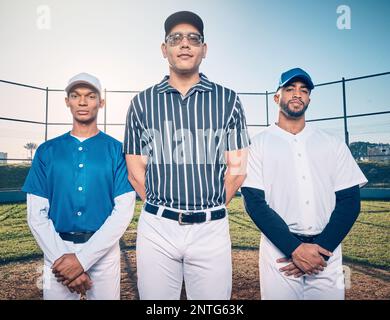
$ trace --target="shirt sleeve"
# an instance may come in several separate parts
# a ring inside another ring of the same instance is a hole
[[[338,144],[336,150],[336,167],[334,171],[334,190],[335,192],[352,187],[359,184],[359,187],[363,187],[367,182],[366,178],[354,159],[349,149],[346,144],[342,141],[338,139]]]
[[[120,195],[114,199],[115,205],[110,216],[106,220],[104,223],[85,244],[80,252],[76,253],[76,255],[85,272],[87,271],[117,243],[127,228],[133,216],[135,205],[136,195],[134,191]]]
[[[129,107],[126,120],[125,133],[123,148],[123,152],[126,154],[139,155],[149,155],[145,147],[146,143],[145,142],[144,136],[146,132],[142,123],[142,115],[139,100],[139,94],[133,98],[133,99]]]
[[[30,169],[24,184],[21,191],[39,196],[45,198],[49,198],[48,194],[47,183],[46,166],[42,158],[42,147],[39,147],[36,152]]]
[[[125,193],[129,192],[134,191],[128,179],[128,174],[125,160],[124,155],[121,151],[122,150],[118,149],[117,160],[117,167],[115,171],[114,184],[114,189],[113,198],[115,198]]]
[[[253,139],[252,143],[249,148],[248,160],[247,165],[247,176],[242,186],[243,187],[248,187],[263,190],[265,190],[263,175],[262,144],[262,140],[258,137]]]
[[[36,241],[43,252],[47,260],[52,264],[59,258],[66,253],[70,252],[66,244],[55,230],[52,220],[48,218],[49,204],[49,200],[29,193],[27,195],[27,221],[30,229]]]
[[[360,212],[360,190],[358,184],[356,186],[336,192],[336,205],[334,210],[331,215],[329,222],[319,236],[315,239],[314,243],[318,244],[322,247],[332,252],[338,247],[351,229],[357,218]]]
[[[250,140],[247,129],[245,114],[240,100],[238,96],[236,96],[236,100],[234,106],[232,115],[229,120],[225,146],[225,151],[230,151],[242,149],[250,145]]]
[[[243,196],[245,208],[249,215],[256,225],[272,243],[288,257],[289,257],[301,243],[290,231],[288,226],[282,218],[273,210],[269,207],[265,200],[265,195],[263,190],[247,187],[242,187],[241,190]]]

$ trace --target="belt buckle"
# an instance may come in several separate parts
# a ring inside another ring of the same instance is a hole
[[[188,222],[183,222],[183,214],[184,216],[186,215],[190,215],[189,213],[185,212],[180,212],[178,218],[178,223],[181,225],[188,225],[193,224]]]

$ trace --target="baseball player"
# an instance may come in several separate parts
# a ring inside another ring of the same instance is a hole
[[[243,109],[236,93],[211,81],[199,71],[199,67],[208,50],[204,41],[203,22],[199,16],[191,12],[181,11],[170,15],[165,22],[165,40],[161,47],[163,55],[169,62],[169,74],[158,84],[138,94],[131,102],[127,116],[124,146],[130,182],[145,203],[138,223],[137,242],[137,270],[140,299],[179,299],[184,279],[188,299],[230,299],[232,279],[231,244],[226,206],[244,180],[247,149],[249,142]]]
[[[360,189],[367,181],[357,165],[345,143],[336,137],[305,122],[305,114],[310,101],[310,94],[314,87],[311,77],[303,69],[295,68],[282,73],[274,100],[279,107],[278,122],[266,129],[254,138],[249,153],[247,177],[241,189],[247,211],[262,233],[260,245],[260,286],[262,299],[343,299],[345,290],[342,263],[341,242],[350,230],[360,211]]]
[[[79,299],[81,294],[86,294],[87,299],[120,299],[120,255],[119,240],[132,218],[135,204],[135,193],[128,181],[125,161],[120,142],[100,131],[97,126],[98,110],[104,107],[104,101],[101,97],[101,86],[98,78],[86,73],[82,73],[71,78],[65,90],[67,94],[65,101],[73,117],[73,126],[71,131],[44,143],[37,149],[32,165],[22,190],[27,192],[27,218],[29,226],[38,244],[44,253],[43,294],[44,299]]]

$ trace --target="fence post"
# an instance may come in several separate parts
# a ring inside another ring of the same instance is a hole
[[[107,114],[106,112],[107,108],[106,95],[106,89],[104,89],[104,99],[105,103],[104,110],[104,133],[106,133],[106,118]]]
[[[269,113],[268,98],[268,91],[266,91],[266,122],[268,128],[269,125]]]
[[[45,142],[47,141],[48,129],[48,95],[49,91],[47,86],[46,89],[46,98],[45,115]]]
[[[349,147],[349,137],[347,119],[347,113],[346,94],[345,83],[345,79],[343,76],[342,80],[343,98],[343,109],[344,127],[345,138],[345,142]]]

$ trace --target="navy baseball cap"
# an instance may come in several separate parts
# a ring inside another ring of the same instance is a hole
[[[278,89],[287,85],[293,81],[294,80],[300,80],[306,84],[310,90],[314,89],[314,85],[311,78],[309,74],[300,68],[293,68],[281,74],[279,81]]]
[[[204,27],[202,19],[196,14],[192,12],[188,11],[181,11],[174,13],[167,18],[164,24],[165,31],[166,37],[172,29],[177,25],[183,23],[187,23],[195,27],[199,32],[202,36],[204,36],[203,31]]]

